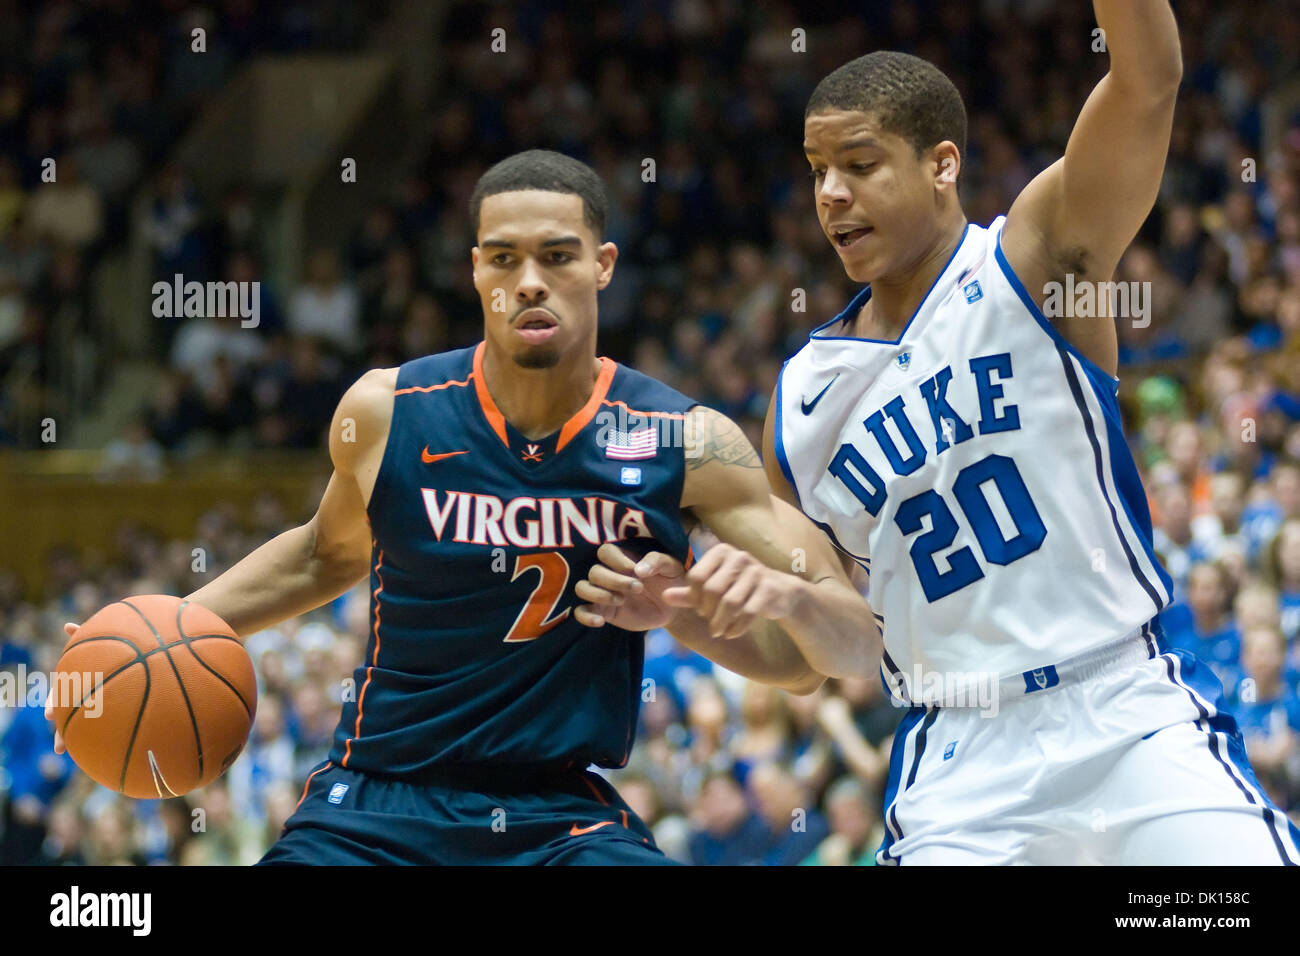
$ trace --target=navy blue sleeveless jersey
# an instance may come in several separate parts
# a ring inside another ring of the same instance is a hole
[[[483,383],[482,343],[475,347],[423,357],[399,367],[390,432],[368,508],[373,540],[369,634],[364,661],[355,673],[355,701],[345,702],[329,758],[337,765],[364,772],[409,777],[487,766],[622,766],[629,754],[639,709],[643,660],[642,635],[613,627],[587,628],[574,619],[575,584],[585,577],[602,542],[621,541],[639,553],[660,549],[685,562],[689,546],[679,511],[684,478],[683,421],[693,400],[633,370],[605,358],[589,402],[557,432],[541,440],[524,439],[504,418]]]

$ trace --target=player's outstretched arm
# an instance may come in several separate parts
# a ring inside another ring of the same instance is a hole
[[[187,598],[213,610],[242,637],[320,606],[340,595],[368,573],[372,543],[362,488],[371,488],[391,419],[396,369],[381,369],[369,371],[349,388],[337,407],[330,430],[329,447],[334,470],[315,515],[307,523],[276,536]]]
[[[1064,156],[1029,183],[1009,211],[1001,240],[1008,261],[1041,306],[1047,294],[1044,286],[1071,273],[1076,281],[1107,281],[1155,203],[1168,152],[1175,104],[1183,70],[1177,25],[1168,0],[1094,0],[1094,9],[1109,58],[1109,70],[1089,96],[1075,124]],[[1061,323],[1063,334],[1088,357],[1114,374],[1117,361],[1117,343],[1112,323],[1088,319]]]
[[[802,692],[812,692],[823,677],[870,676],[879,665],[880,636],[869,607],[854,588],[824,534],[800,512],[773,497],[759,457],[739,426],[713,409],[695,407],[688,423],[687,471],[681,503],[723,542],[710,549],[685,575],[680,585],[663,593],[669,604],[686,609],[668,627],[680,641],[739,673]]]

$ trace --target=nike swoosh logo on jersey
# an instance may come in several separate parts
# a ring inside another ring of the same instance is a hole
[[[840,373],[837,373],[811,401],[805,400],[801,400],[801,409],[804,415],[810,415],[821,399],[838,378]]]
[[[455,451],[435,454],[431,454],[426,445],[421,454],[422,461],[427,464],[436,462],[454,456],[468,453],[468,450]]]
[[[579,828],[576,823],[571,826],[570,835],[573,836],[582,835],[599,829],[605,826],[611,825],[616,821],[604,821],[587,827]]]

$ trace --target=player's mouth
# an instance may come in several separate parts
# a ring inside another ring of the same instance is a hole
[[[841,250],[851,250],[866,238],[874,232],[874,227],[866,226],[859,226],[852,224],[837,224],[829,227],[828,232],[834,244]]]
[[[526,343],[534,345],[546,342],[553,336],[558,328],[558,323],[553,314],[546,310],[539,308],[531,308],[520,314],[515,321],[515,331]]]

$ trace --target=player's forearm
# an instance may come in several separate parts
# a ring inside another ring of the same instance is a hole
[[[209,583],[186,597],[208,608],[225,620],[241,638],[313,609],[340,595],[364,575],[366,568],[354,560],[345,561],[331,560],[316,554],[314,536],[309,524],[291,529],[270,540]]]
[[[790,614],[776,622],[795,644],[810,667],[822,675],[835,678],[871,676],[878,670],[882,652],[881,634],[864,600],[856,591],[833,578],[825,578],[815,582],[798,579],[796,602]]]
[[[1098,26],[1103,30],[1109,59],[1110,75],[1134,92],[1146,90],[1161,94],[1177,88],[1182,76],[1182,59],[1177,25],[1169,0],[1094,0],[1094,8]]]
[[[692,610],[682,610],[667,628],[682,643],[728,669],[760,682],[771,684],[799,693],[811,693],[826,678],[870,676],[878,670],[882,649],[880,632],[859,593],[831,578],[812,583],[790,574],[786,582],[797,590],[791,613],[777,621],[757,620],[741,638],[714,638],[708,621]]]
[[[824,682],[825,677],[812,669],[792,640],[770,621],[759,621],[743,636],[731,639],[712,636],[706,620],[692,610],[682,609],[668,626],[668,630],[679,642],[723,667],[752,680],[779,687],[796,694],[811,693]]]

